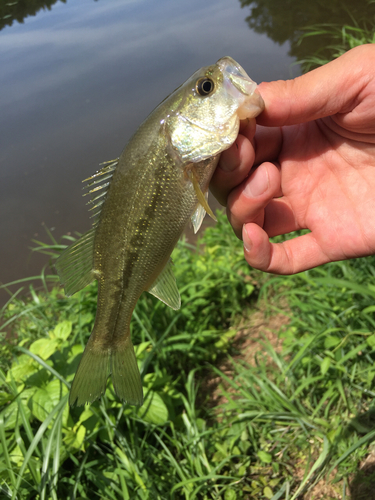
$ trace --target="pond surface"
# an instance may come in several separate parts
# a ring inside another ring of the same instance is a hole
[[[200,67],[211,64],[224,55],[230,55],[240,63],[255,81],[286,79],[299,75],[299,66],[292,66],[297,54],[296,33],[311,18],[297,14],[312,12],[313,22],[317,22],[316,13],[322,14],[318,2],[294,1],[286,12],[284,5],[281,13],[279,0],[258,1],[220,0],[157,0],[69,0],[65,2],[54,0],[20,0],[1,4],[0,9],[0,142],[0,211],[1,215],[0,282],[5,283],[39,273],[47,258],[30,251],[33,237],[48,242],[45,226],[59,239],[63,234],[86,231],[91,226],[82,193],[82,180],[97,170],[99,163],[117,157],[140,123],[160,101]],[[332,9],[342,13],[347,2],[332,2]]]

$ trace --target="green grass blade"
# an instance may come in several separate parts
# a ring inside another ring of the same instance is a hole
[[[20,487],[23,477],[24,472],[35,449],[44,435],[50,423],[55,415],[59,412],[63,412],[64,408],[67,403],[68,399],[68,395],[65,395],[54,409],[50,413],[45,420],[40,426],[33,440],[30,445],[24,458],[24,460],[19,472],[19,475],[15,487],[12,498],[12,500],[16,500],[18,491]]]

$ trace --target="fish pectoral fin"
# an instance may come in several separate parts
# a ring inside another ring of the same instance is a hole
[[[199,185],[199,183],[193,170],[191,169],[188,173],[188,177],[189,177],[193,185],[195,193],[200,204],[203,208],[214,221],[216,222],[217,220],[213,212],[208,204],[208,191],[204,194],[201,189]],[[200,226],[201,225],[199,225],[198,230]],[[203,216],[202,219],[203,221]]]
[[[172,268],[172,263],[171,259],[170,259],[151,287],[147,291],[156,297],[170,307],[175,310],[180,309],[181,305],[181,300]]]
[[[64,287],[66,295],[70,296],[82,289],[96,279],[95,272],[93,268],[94,240],[95,231],[94,228],[84,234],[63,252],[56,261],[55,266],[61,283]]]

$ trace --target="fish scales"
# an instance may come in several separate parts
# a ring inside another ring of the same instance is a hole
[[[122,165],[128,165],[133,160],[124,155],[117,168],[110,187],[107,200],[101,215],[101,223],[98,227],[95,238],[94,268],[99,272],[98,310],[102,308],[98,315],[104,323],[103,328],[109,341],[118,334],[122,337],[125,326],[120,323],[110,330],[109,325],[114,325],[118,316],[118,306],[121,302],[121,316],[128,322],[140,294],[150,286],[169,259],[170,255],[190,217],[196,203],[195,193],[188,180],[184,180],[175,167],[174,160],[163,152],[165,148],[160,143],[158,148],[160,158],[154,154],[150,161],[142,162],[137,168],[121,170]],[[137,196],[127,196],[128,186],[136,186]],[[122,213],[131,213],[124,225]],[[112,241],[110,249],[107,244],[108,240]],[[174,203],[175,198],[181,202]]]
[[[264,105],[254,83],[233,59],[225,56],[214,65],[199,70],[158,106],[138,129],[117,161],[108,164],[90,178],[91,194],[104,200],[93,228],[65,251],[57,261],[56,267],[67,294],[71,295],[93,280],[98,279],[98,301],[94,327],[86,347],[71,388],[70,404],[92,402],[105,392],[107,380],[110,373],[116,394],[130,404],[141,405],[143,401],[142,384],[130,335],[130,322],[133,310],[141,294],[147,290],[174,309],[180,308],[180,300],[169,257],[190,218],[197,232],[206,211],[213,215],[207,203],[208,186],[222,151],[230,146],[237,137],[240,119],[253,118],[262,111]]]

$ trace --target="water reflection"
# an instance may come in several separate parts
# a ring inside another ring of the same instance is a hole
[[[2,2],[0,5],[0,30],[7,26],[11,26],[16,21],[22,24],[27,16],[35,16],[40,10],[45,9],[51,10],[52,6],[59,1],[66,3],[66,0],[10,0],[7,2]]]
[[[264,34],[279,44],[290,43],[290,55],[300,60],[319,52],[322,57],[329,56],[329,45],[333,43],[329,35],[323,35],[305,38],[301,41],[299,40],[304,28],[315,25],[330,24],[341,26],[347,25],[351,26],[356,25],[360,27],[375,26],[375,3],[368,0],[330,0],[325,2],[315,1],[290,0],[286,3],[279,0],[240,0],[241,7],[250,7],[250,14],[246,19],[250,29],[255,32]]]

